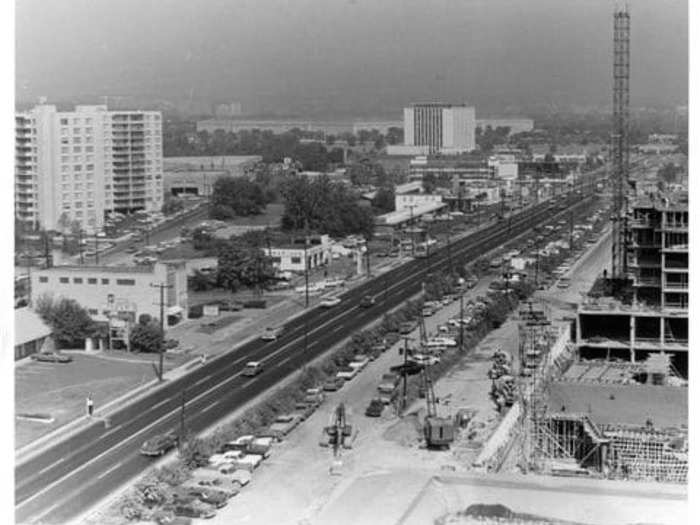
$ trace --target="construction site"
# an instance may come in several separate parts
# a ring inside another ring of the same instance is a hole
[[[636,192],[635,181],[630,178],[629,155],[629,53],[630,16],[625,8],[614,13],[614,99],[610,182],[613,196],[612,247],[610,271],[606,269],[576,308],[574,343],[555,347],[557,330],[552,326],[545,306],[529,304],[521,310],[519,334],[520,374],[519,399],[513,403],[508,445],[488,465],[493,472],[511,469],[545,474],[686,484],[688,469],[688,200],[687,191],[648,193]]]

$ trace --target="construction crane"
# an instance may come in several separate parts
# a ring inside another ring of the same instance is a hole
[[[438,416],[437,405],[438,405],[433,386],[427,367],[423,367],[422,372],[423,385],[427,406],[427,411],[423,428],[427,448],[432,449],[441,449],[448,448],[454,440],[454,423],[452,419]]]
[[[611,170],[613,194],[612,229],[612,277],[615,282],[620,282],[626,279],[627,267],[627,257],[628,227],[627,223],[628,201],[627,195],[630,188],[629,169],[629,91],[630,69],[630,17],[626,6],[621,8],[616,7],[614,14],[613,77],[613,114],[611,140]]]

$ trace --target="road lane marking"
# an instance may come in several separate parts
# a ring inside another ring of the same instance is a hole
[[[151,409],[155,409],[171,401],[171,398],[169,397],[155,405],[151,407]]]
[[[101,479],[105,477],[112,472],[120,467],[124,464],[124,461],[120,461],[114,466],[107,470],[99,476],[98,475],[97,479]]]

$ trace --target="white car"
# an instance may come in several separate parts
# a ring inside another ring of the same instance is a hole
[[[345,285],[345,279],[341,279],[337,278],[339,279],[326,279],[325,283],[326,287],[341,287]]]
[[[274,328],[268,327],[262,335],[261,338],[264,341],[276,341],[279,335],[280,330]]]
[[[431,366],[440,362],[439,357],[430,355],[415,354],[410,357],[410,361],[418,364],[422,366]]]
[[[442,337],[436,337],[432,338],[427,342],[441,345],[449,347],[456,347],[457,343],[455,339],[450,337],[444,337],[440,336]]]
[[[326,297],[321,300],[320,305],[321,307],[328,308],[338,305],[341,301],[340,298],[336,297]]]

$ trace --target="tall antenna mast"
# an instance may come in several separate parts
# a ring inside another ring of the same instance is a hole
[[[613,113],[613,121],[611,155],[612,164],[611,169],[613,197],[612,238],[612,278],[617,279],[625,279],[627,271],[627,193],[629,189],[629,83],[630,61],[630,17],[626,6],[616,8],[614,14]]]

